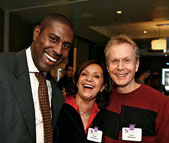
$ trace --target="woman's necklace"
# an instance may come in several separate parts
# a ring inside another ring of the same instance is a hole
[[[89,116],[91,113],[91,111],[87,112],[83,112],[79,111],[80,115],[84,117]]]

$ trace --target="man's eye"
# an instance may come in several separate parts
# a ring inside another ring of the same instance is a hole
[[[63,48],[66,49],[70,49],[71,47],[71,45],[69,44],[63,44]]]
[[[130,60],[129,59],[125,59],[125,62],[129,62]]]
[[[113,60],[110,62],[115,63],[117,62],[117,60]]]
[[[56,38],[52,37],[50,37],[50,40],[54,42],[58,41],[57,40]]]

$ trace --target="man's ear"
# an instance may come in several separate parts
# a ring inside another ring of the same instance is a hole
[[[140,64],[139,58],[136,62],[136,68],[135,72],[137,72],[139,68],[139,62]]]
[[[41,27],[37,26],[34,28],[33,37],[33,41],[36,41],[40,33],[40,28]]]

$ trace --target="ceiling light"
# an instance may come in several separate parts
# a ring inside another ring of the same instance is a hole
[[[147,34],[147,31],[145,29],[144,34]]]
[[[117,10],[116,13],[118,14],[122,14],[122,11],[121,10]]]
[[[154,50],[163,50],[163,51],[167,49],[167,40],[164,38],[160,38],[160,26],[162,26],[158,24],[157,26],[159,26],[159,39],[152,40],[151,43],[151,49]]]
[[[154,50],[165,50],[167,46],[167,42],[165,38],[158,38],[160,39],[152,40],[151,43],[151,49]]]

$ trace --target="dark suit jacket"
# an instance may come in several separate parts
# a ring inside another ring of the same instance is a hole
[[[35,115],[34,107],[31,88],[29,75],[26,57],[26,53],[25,50],[24,50],[17,53],[1,53],[0,56],[0,143],[35,143],[36,141]],[[59,89],[57,88],[55,80],[52,78],[49,80],[51,81],[52,89],[52,121],[53,131],[57,129],[54,129],[57,127],[56,123],[62,106],[64,102],[64,97]]]

